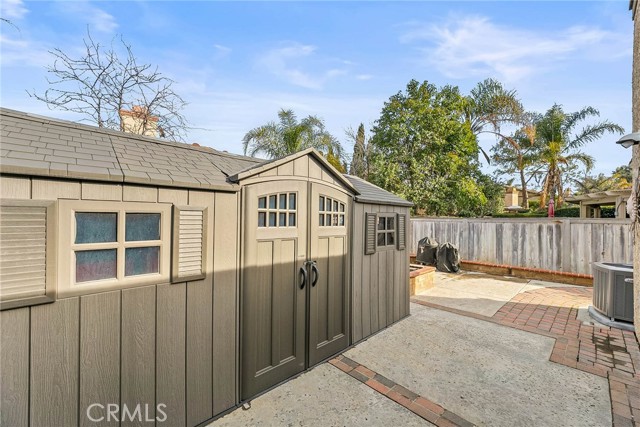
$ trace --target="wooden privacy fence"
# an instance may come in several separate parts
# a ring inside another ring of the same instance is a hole
[[[411,218],[411,253],[416,253],[419,240],[424,237],[433,237],[440,243],[450,242],[459,249],[461,259],[549,270],[586,274],[591,274],[591,263],[599,261],[623,263],[632,263],[633,253],[630,220],[616,219],[539,218],[523,219],[479,219],[435,218]]]

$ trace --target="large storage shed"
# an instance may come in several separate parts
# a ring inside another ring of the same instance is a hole
[[[271,162],[170,142],[0,109],[2,140],[0,166],[0,425],[12,426],[115,425],[113,410],[123,425],[146,425],[148,417],[168,425],[196,426],[337,353],[408,314],[408,254],[405,245],[410,204],[358,178],[342,175],[312,149]]]

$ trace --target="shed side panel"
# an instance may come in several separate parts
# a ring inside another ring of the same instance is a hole
[[[27,427],[29,416],[28,412],[29,392],[29,336],[30,308],[24,308],[0,312],[0,338],[2,345],[0,345],[0,371],[2,375],[2,381],[0,381],[0,425],[4,426]]]

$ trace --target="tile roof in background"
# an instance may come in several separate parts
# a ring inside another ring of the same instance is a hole
[[[254,165],[264,162],[264,160],[224,153],[210,148],[172,142],[34,115],[0,107],[0,172],[6,173],[93,180],[127,182],[179,187],[230,190],[237,190],[238,186],[227,181],[227,177]]]

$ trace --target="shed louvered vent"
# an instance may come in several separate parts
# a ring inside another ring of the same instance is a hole
[[[367,255],[375,253],[376,249],[376,233],[377,215],[372,213],[365,213],[365,254]]]
[[[175,207],[174,214],[173,266],[172,281],[175,282],[201,279],[205,277],[206,243],[206,220],[207,208]]]
[[[398,235],[397,242],[398,250],[404,250],[406,246],[406,215],[404,215],[400,214],[399,216],[398,214]]]
[[[0,299],[4,301],[41,296],[45,296],[47,285],[47,206],[14,206],[0,205]]]

